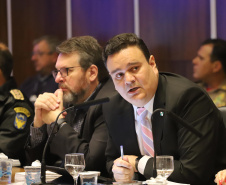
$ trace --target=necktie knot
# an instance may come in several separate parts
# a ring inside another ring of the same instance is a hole
[[[137,114],[140,116],[146,109],[143,107],[138,107],[137,110]]]

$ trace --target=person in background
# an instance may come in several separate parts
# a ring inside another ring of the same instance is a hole
[[[200,82],[200,84],[207,92],[217,107],[226,106],[226,41],[221,39],[208,39],[202,43],[197,53],[197,56],[193,59],[192,64],[193,62],[193,77]]]
[[[220,171],[216,174],[215,183],[217,183],[217,185],[226,185],[226,169],[221,171]]]
[[[55,92],[56,89],[58,89],[58,85],[55,81],[51,73],[55,68],[55,64],[58,56],[58,54],[56,51],[56,46],[60,44],[60,43],[59,39],[53,36],[43,36],[33,41],[33,50],[31,59],[34,63],[35,70],[37,73],[36,75],[27,79],[21,84],[20,89],[29,99],[33,104],[40,93],[41,94],[45,92]]]
[[[27,152],[31,162],[37,159],[41,160],[41,154],[49,132],[58,115],[64,108],[88,101],[109,97],[116,93],[113,83],[109,76],[102,59],[102,49],[95,38],[88,36],[83,36],[79,37],[74,37],[61,43],[57,48],[59,55],[56,64],[56,70],[52,71],[56,82],[59,84],[59,89],[54,93],[45,93],[39,96],[35,103],[35,116],[33,125],[31,127],[29,142],[26,147]],[[66,116],[60,115],[58,122],[58,128],[49,146],[49,151],[47,154],[47,164],[52,165],[63,165],[65,154],[70,153],[84,153],[86,166],[84,170],[92,170],[101,171],[101,176],[107,176],[106,169],[105,151],[108,134],[104,119],[102,113],[102,104],[80,109],[74,109],[68,112]]]
[[[185,78],[175,74],[164,72],[159,72],[157,68],[154,56],[150,54],[148,49],[144,42],[134,34],[130,33],[126,33],[117,35],[108,41],[104,49],[103,57],[110,75],[119,94],[115,95],[108,104],[103,105],[104,114],[109,134],[106,152],[108,170],[118,182],[130,182],[134,179],[139,180],[146,180],[153,177],[153,155],[169,155],[174,157],[174,170],[168,178],[169,181],[194,185],[197,184],[207,185],[214,184],[214,176],[217,171],[225,168],[226,164],[226,130],[224,126],[223,120],[219,111],[207,94],[201,87]],[[183,126],[180,122],[173,117],[168,113],[173,113],[179,117],[192,127],[201,133],[201,138]],[[120,155],[120,145],[123,145],[124,151],[123,160]],[[160,108],[166,111],[156,111]]]
[[[16,83],[14,79],[11,74],[13,67],[13,58],[11,54],[6,45],[0,42],[0,153],[3,153],[9,157],[7,158],[15,159],[19,159],[22,166],[25,161],[24,157],[25,155],[24,151],[24,147],[29,131],[30,125],[33,120],[34,115],[31,103],[29,101],[17,87]]]

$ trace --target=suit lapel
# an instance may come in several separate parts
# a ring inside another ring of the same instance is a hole
[[[120,108],[119,107],[120,112],[114,111],[114,116],[115,117],[111,118],[115,120],[115,124],[111,129],[117,128],[117,130],[111,130],[112,133],[118,133],[118,135],[123,137],[123,139],[118,137],[117,142],[118,145],[123,145],[124,147],[124,153],[127,154],[132,153],[135,155],[141,155],[137,139],[136,131],[134,121],[135,123],[134,116],[134,111],[132,105],[126,101],[121,97],[120,96],[121,100],[119,101],[115,101],[117,102],[121,102],[116,106],[123,107],[122,109]],[[115,125],[118,124],[117,126]],[[134,152],[135,150],[135,154]]]
[[[157,154],[161,153],[161,139],[162,139],[164,123],[165,115],[164,113],[156,112],[156,114],[153,114],[152,126],[154,143],[155,150]],[[166,104],[165,106],[166,99],[165,101],[166,95],[166,79],[162,76],[159,75],[159,79],[158,86],[155,96],[153,108],[153,111],[159,108],[161,108],[165,109]]]

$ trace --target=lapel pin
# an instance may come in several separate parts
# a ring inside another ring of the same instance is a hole
[[[162,112],[160,112],[160,116],[162,116],[163,118],[164,113]]]

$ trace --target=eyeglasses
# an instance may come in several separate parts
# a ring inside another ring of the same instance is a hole
[[[42,56],[46,54],[46,55],[50,55],[54,52],[47,52],[35,51],[37,52],[32,52],[32,56],[35,55]]]
[[[55,79],[58,73],[59,71],[62,78],[63,76],[63,78],[69,75],[68,74],[69,69],[78,67],[82,67],[80,66],[73,66],[75,67],[62,68],[59,70],[54,70],[53,69],[52,74]]]

